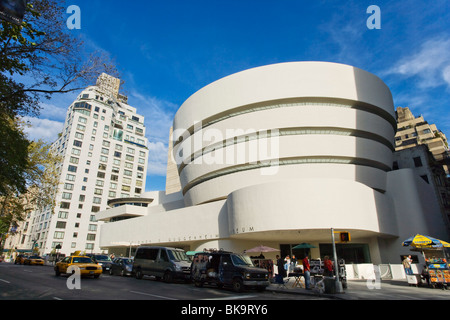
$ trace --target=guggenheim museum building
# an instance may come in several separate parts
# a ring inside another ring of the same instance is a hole
[[[109,201],[110,209],[97,213],[97,220],[107,222],[101,225],[100,246],[111,253],[129,255],[129,250],[141,245],[162,245],[194,251],[212,248],[241,252],[261,244],[280,250],[264,256],[295,254],[299,259],[306,252],[293,249],[298,243],[312,244],[310,257],[314,259],[332,254],[332,230],[350,232],[351,242],[340,243],[336,237],[338,255],[350,263],[362,265],[400,264],[402,255],[411,253],[409,248],[402,247],[402,241],[418,233],[429,235],[446,240],[448,236],[436,196],[430,186],[411,169],[392,170],[397,126],[392,94],[386,84],[377,76],[352,66],[325,62],[290,62],[259,67],[234,74],[214,82],[195,93],[181,106],[174,118],[170,141],[166,191],[144,193],[141,198],[114,199]]]

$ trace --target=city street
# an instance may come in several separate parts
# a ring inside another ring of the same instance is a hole
[[[182,282],[170,284],[148,278],[140,280],[129,277],[111,276],[105,273],[98,279],[82,278],[80,290],[69,290],[67,286],[68,276],[56,277],[52,266],[32,266],[16,265],[3,262],[0,266],[0,299],[5,300],[164,300],[168,301],[185,300],[318,300],[317,296],[294,295],[267,291],[262,293],[252,290],[237,294],[231,290],[208,287],[198,288],[191,284],[186,284]]]

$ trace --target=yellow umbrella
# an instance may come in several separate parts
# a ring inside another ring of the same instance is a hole
[[[450,243],[428,236],[418,234],[414,236],[404,241],[403,241],[402,245],[405,246],[410,246],[418,248],[439,248],[450,247]]]

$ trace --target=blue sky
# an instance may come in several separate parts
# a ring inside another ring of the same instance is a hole
[[[81,10],[81,30],[70,31],[83,38],[88,48],[102,51],[114,59],[125,83],[123,90],[129,97],[129,104],[135,107],[146,119],[147,133],[150,143],[150,157],[146,190],[164,190],[168,135],[174,114],[184,101],[197,91],[212,82],[234,73],[258,66],[289,61],[328,61],[352,65],[378,75],[391,88],[396,106],[408,106],[415,115],[422,115],[446,134],[450,136],[450,0],[422,1],[323,1],[213,0],[129,1],[68,0],[66,5],[78,5]],[[66,110],[77,94],[73,93],[45,101],[40,119],[30,119],[34,125],[31,135],[53,141],[64,121]],[[366,9],[371,5],[377,5],[381,10],[381,29],[368,30],[366,22],[370,16]]]

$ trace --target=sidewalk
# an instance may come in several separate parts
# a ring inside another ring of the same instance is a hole
[[[290,278],[290,281],[284,286],[277,284],[271,284],[266,291],[288,294],[295,294],[313,296],[320,298],[325,298],[343,300],[450,300],[450,290],[445,290],[437,288],[427,287],[420,287],[410,286],[406,280],[382,280],[378,283],[373,280],[351,280],[347,281],[347,289],[342,293],[336,293],[332,294],[320,293],[316,289],[309,290],[297,287],[293,288],[294,278]]]

